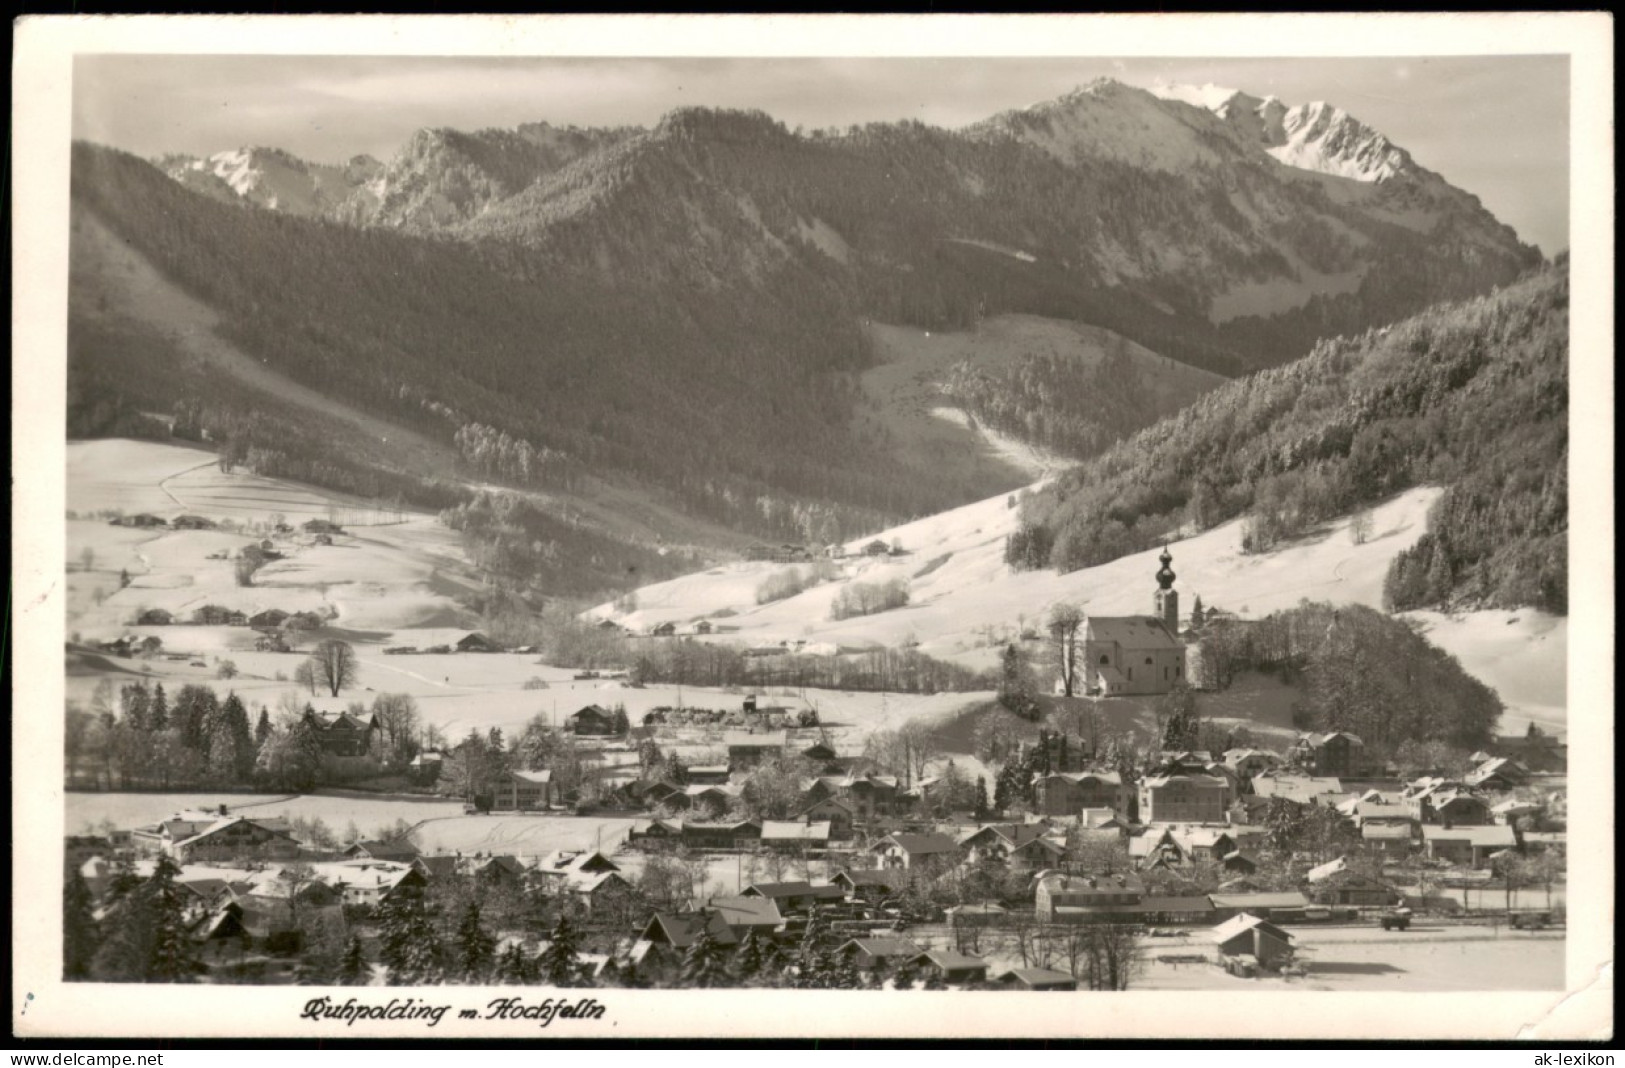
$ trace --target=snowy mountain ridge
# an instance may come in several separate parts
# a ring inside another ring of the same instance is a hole
[[[1199,86],[1159,83],[1147,90],[1159,99],[1180,102],[1212,112],[1247,142],[1261,144],[1269,155],[1286,166],[1366,182],[1381,182],[1418,170],[1407,152],[1344,110],[1320,100],[1290,107],[1275,96],[1257,97],[1235,89],[1209,84]]]

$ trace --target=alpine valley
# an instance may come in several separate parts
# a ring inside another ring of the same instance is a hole
[[[1232,379],[1300,359],[1322,338],[1360,335],[1441,302],[1480,296],[1533,270],[1542,258],[1467,194],[1351,115],[1323,102],[1296,106],[1213,87],[1145,90],[1104,79],[1047,102],[951,131],[911,122],[800,131],[759,112],[675,109],[652,128],[421,129],[388,161],[307,162],[270,146],[148,160],[84,142],[74,145],[69,435],[201,438],[258,473],[433,509],[467,509],[480,492],[518,500],[530,550],[508,562],[548,593],[605,592],[676,573],[765,537],[828,544],[1018,488],[1061,466],[1095,456]]]

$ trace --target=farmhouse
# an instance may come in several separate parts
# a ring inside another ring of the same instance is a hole
[[[495,782],[492,805],[493,810],[533,811],[551,808],[551,769],[537,770],[508,770]]]
[[[501,647],[483,634],[478,632],[473,632],[460,639],[455,646],[457,652],[462,653],[493,653],[502,651]]]
[[[269,820],[260,822],[237,817],[222,817],[206,821],[179,819],[164,821],[154,827],[137,830],[133,836],[138,848],[155,846],[181,864],[205,860],[219,860],[250,857],[273,859],[295,858],[299,852],[298,844],[285,828]]]
[[[586,706],[565,718],[564,725],[566,729],[577,735],[607,736],[617,734],[615,714],[595,704]]]
[[[325,753],[335,756],[348,757],[364,756],[375,751],[381,745],[382,728],[375,713],[345,711],[336,713],[318,712],[307,708],[302,721],[314,731]]]

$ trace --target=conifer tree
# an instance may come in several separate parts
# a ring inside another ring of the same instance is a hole
[[[904,960],[897,967],[892,977],[892,988],[899,990],[905,990],[912,989],[918,978],[918,969],[912,960]]]
[[[550,932],[550,942],[540,957],[541,978],[552,987],[567,987],[579,985],[579,933],[567,914],[561,913]]]
[[[763,940],[755,927],[748,930],[737,951],[734,960],[736,972],[741,980],[748,984],[754,981],[762,972],[765,961]]]
[[[492,966],[495,955],[495,940],[482,925],[480,905],[475,901],[469,901],[457,930],[456,941],[459,965],[464,979],[473,984],[484,980]]]
[[[389,980],[392,985],[411,985],[436,982],[441,978],[442,953],[439,936],[431,914],[420,893],[407,889],[391,894],[380,907],[376,915],[382,961],[389,969]]]
[[[155,687],[147,717],[147,730],[156,733],[167,731],[170,726],[170,716],[167,698],[163,686],[160,682]]]
[[[339,963],[337,979],[340,985],[353,986],[369,985],[370,973],[365,957],[362,943],[358,935],[352,934],[348,940]]]
[[[65,882],[63,898],[63,957],[64,979],[68,981],[82,981],[90,978],[98,944],[98,929],[93,913],[92,895],[80,871],[73,868]]]
[[[126,727],[138,731],[147,730],[149,722],[150,695],[144,683],[137,682],[124,686],[121,690],[121,701],[123,712],[123,722]]]
[[[706,924],[685,953],[681,970],[684,986],[704,988],[726,985],[728,977],[726,966],[726,950]]]
[[[139,892],[144,899],[150,920],[151,952],[146,980],[152,982],[184,983],[194,981],[197,968],[192,945],[186,927],[184,902],[174,880],[179,870],[167,855],[161,855],[157,860],[153,874]]]
[[[263,705],[254,732],[254,749],[256,753],[264,747],[266,741],[273,732],[268,711]]]
[[[502,983],[512,985],[530,985],[535,983],[537,975],[536,962],[527,954],[519,943],[515,942],[502,953],[497,965],[499,979]]]

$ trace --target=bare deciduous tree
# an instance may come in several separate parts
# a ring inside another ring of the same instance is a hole
[[[326,639],[319,644],[307,662],[311,665],[316,681],[327,687],[332,696],[338,696],[342,689],[355,685],[359,680],[359,666],[353,647],[348,643],[338,639]]]
[[[1048,622],[1051,639],[1052,656],[1057,675],[1061,683],[1063,695],[1067,697],[1074,696],[1079,675],[1078,646],[1079,637],[1084,620],[1084,613],[1076,604],[1057,603],[1051,610]]]

